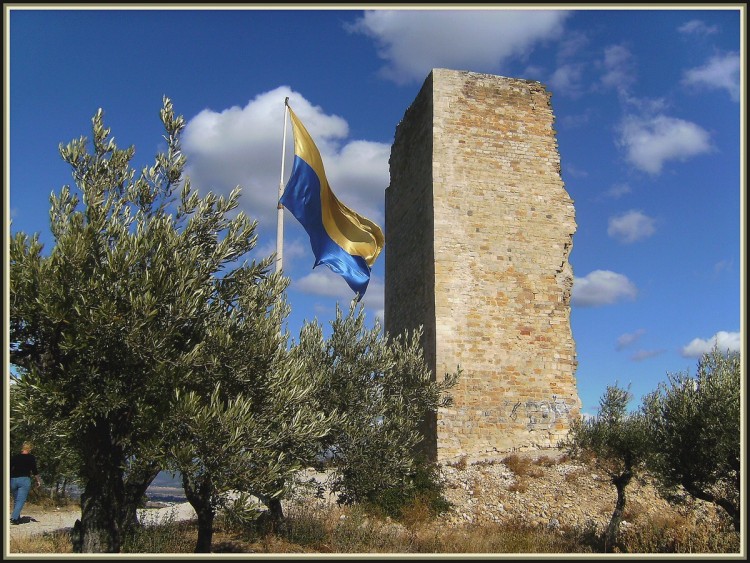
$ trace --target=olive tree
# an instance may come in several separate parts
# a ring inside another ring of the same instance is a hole
[[[293,352],[304,361],[310,371],[320,371],[324,384],[320,389],[319,401],[327,413],[341,413],[324,442],[324,453],[328,456],[333,472],[332,486],[343,502],[368,502],[398,511],[399,507],[417,494],[420,486],[428,488],[436,485],[426,460],[420,458],[420,445],[423,439],[419,428],[428,413],[451,403],[449,391],[456,383],[460,373],[448,374],[439,381],[435,380],[424,359],[418,332],[393,336],[383,333],[378,320],[370,330],[365,325],[364,309],[352,304],[347,315],[338,307],[329,338],[324,338],[322,326],[316,322],[306,323],[300,334],[300,341]]]
[[[44,420],[78,462],[77,473],[83,487],[77,549],[87,552],[119,552],[124,533],[135,520],[135,508],[160,468],[167,448],[165,426],[175,406],[175,390],[190,389],[190,383],[215,367],[200,363],[209,325],[217,322],[217,302],[233,288],[273,276],[265,268],[238,262],[256,245],[256,224],[241,213],[231,216],[238,204],[239,188],[225,198],[209,193],[201,198],[182,175],[186,160],[179,146],[185,119],[175,116],[171,101],[165,97],[161,113],[167,150],[156,155],[154,163],[137,173],[130,165],[135,148],[119,149],[104,124],[101,109],[92,120],[93,137],[90,150],[85,136],[59,147],[62,158],[71,166],[75,187],[65,186],[51,197],[50,224],[55,246],[44,253],[38,236],[17,232],[10,241],[10,358],[18,373],[18,421]],[[265,313],[276,305],[279,293],[245,290],[241,294],[258,298],[254,310]],[[230,300],[224,298],[224,315],[232,315]]]
[[[263,501],[277,521],[283,517],[280,501],[288,492],[294,473],[315,462],[323,437],[328,433],[335,413],[325,414],[317,399],[322,382],[322,373],[305,369],[301,362],[293,360],[287,346],[287,336],[278,329],[289,307],[280,305],[266,310],[260,306],[267,302],[263,295],[278,299],[285,285],[277,277],[261,277],[255,283],[237,283],[232,289],[224,288],[211,303],[216,312],[208,323],[202,344],[193,354],[194,364],[202,366],[184,386],[184,390],[175,390],[175,404],[167,431],[168,467],[181,473],[186,497],[196,511],[198,518],[197,552],[210,552],[214,518],[219,508],[226,508],[230,501],[229,494],[253,495]]]
[[[740,494],[741,456],[740,396],[741,384],[741,366],[739,353],[722,353],[715,347],[700,358],[695,376],[685,371],[669,375],[668,380],[644,398],[643,409],[647,423],[652,453],[649,459],[649,468],[659,480],[664,492],[673,493],[680,488],[695,498],[712,503],[722,508],[731,519],[736,530],[740,530],[741,499]]]
[[[590,458],[599,468],[607,473],[617,492],[617,500],[605,534],[605,551],[612,551],[617,543],[619,527],[622,521],[626,502],[626,489],[635,475],[643,469],[648,449],[648,443],[643,416],[638,412],[628,412],[628,405],[632,398],[631,393],[615,384],[607,387],[600,400],[598,414],[590,418],[581,418],[572,423],[567,446],[570,453],[575,456]]]

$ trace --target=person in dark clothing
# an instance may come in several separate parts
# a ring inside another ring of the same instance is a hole
[[[30,453],[33,447],[30,442],[24,442],[20,453],[12,456],[10,462],[11,491],[14,501],[14,507],[11,519],[11,524],[19,524],[22,510],[31,488],[31,476],[35,477],[37,485],[41,487],[41,482],[38,470],[35,456]]]

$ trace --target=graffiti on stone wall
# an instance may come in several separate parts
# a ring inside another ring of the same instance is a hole
[[[553,396],[551,401],[526,401],[525,406],[525,415],[528,420],[527,427],[528,431],[539,430],[547,430],[558,418],[569,419],[570,415],[570,407],[564,399]]]
[[[561,418],[569,420],[571,411],[571,407],[566,400],[553,395],[551,400],[536,401],[530,400],[524,402],[518,401],[514,403],[506,402],[505,407],[511,409],[508,417],[511,421],[525,420],[529,430],[536,430],[547,429],[548,426]]]

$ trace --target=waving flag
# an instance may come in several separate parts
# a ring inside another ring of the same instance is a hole
[[[320,154],[308,132],[289,106],[289,112],[293,127],[295,154],[292,172],[280,200],[281,204],[290,211],[302,225],[309,236],[315,259],[314,267],[323,263],[336,273],[342,276],[360,300],[364,295],[370,280],[371,268],[384,246],[384,237],[380,228],[373,222],[350,209],[336,198],[328,183]]]

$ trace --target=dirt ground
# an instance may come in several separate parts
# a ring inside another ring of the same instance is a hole
[[[7,536],[12,539],[26,535],[42,534],[59,530],[69,530],[73,528],[75,521],[81,517],[80,509],[56,508],[46,509],[30,504],[25,504],[21,519],[21,524],[17,525],[6,524]],[[155,522],[173,515],[175,521],[182,520],[189,520],[195,517],[195,511],[189,503],[176,503],[157,508],[148,508],[137,511],[142,522]]]

